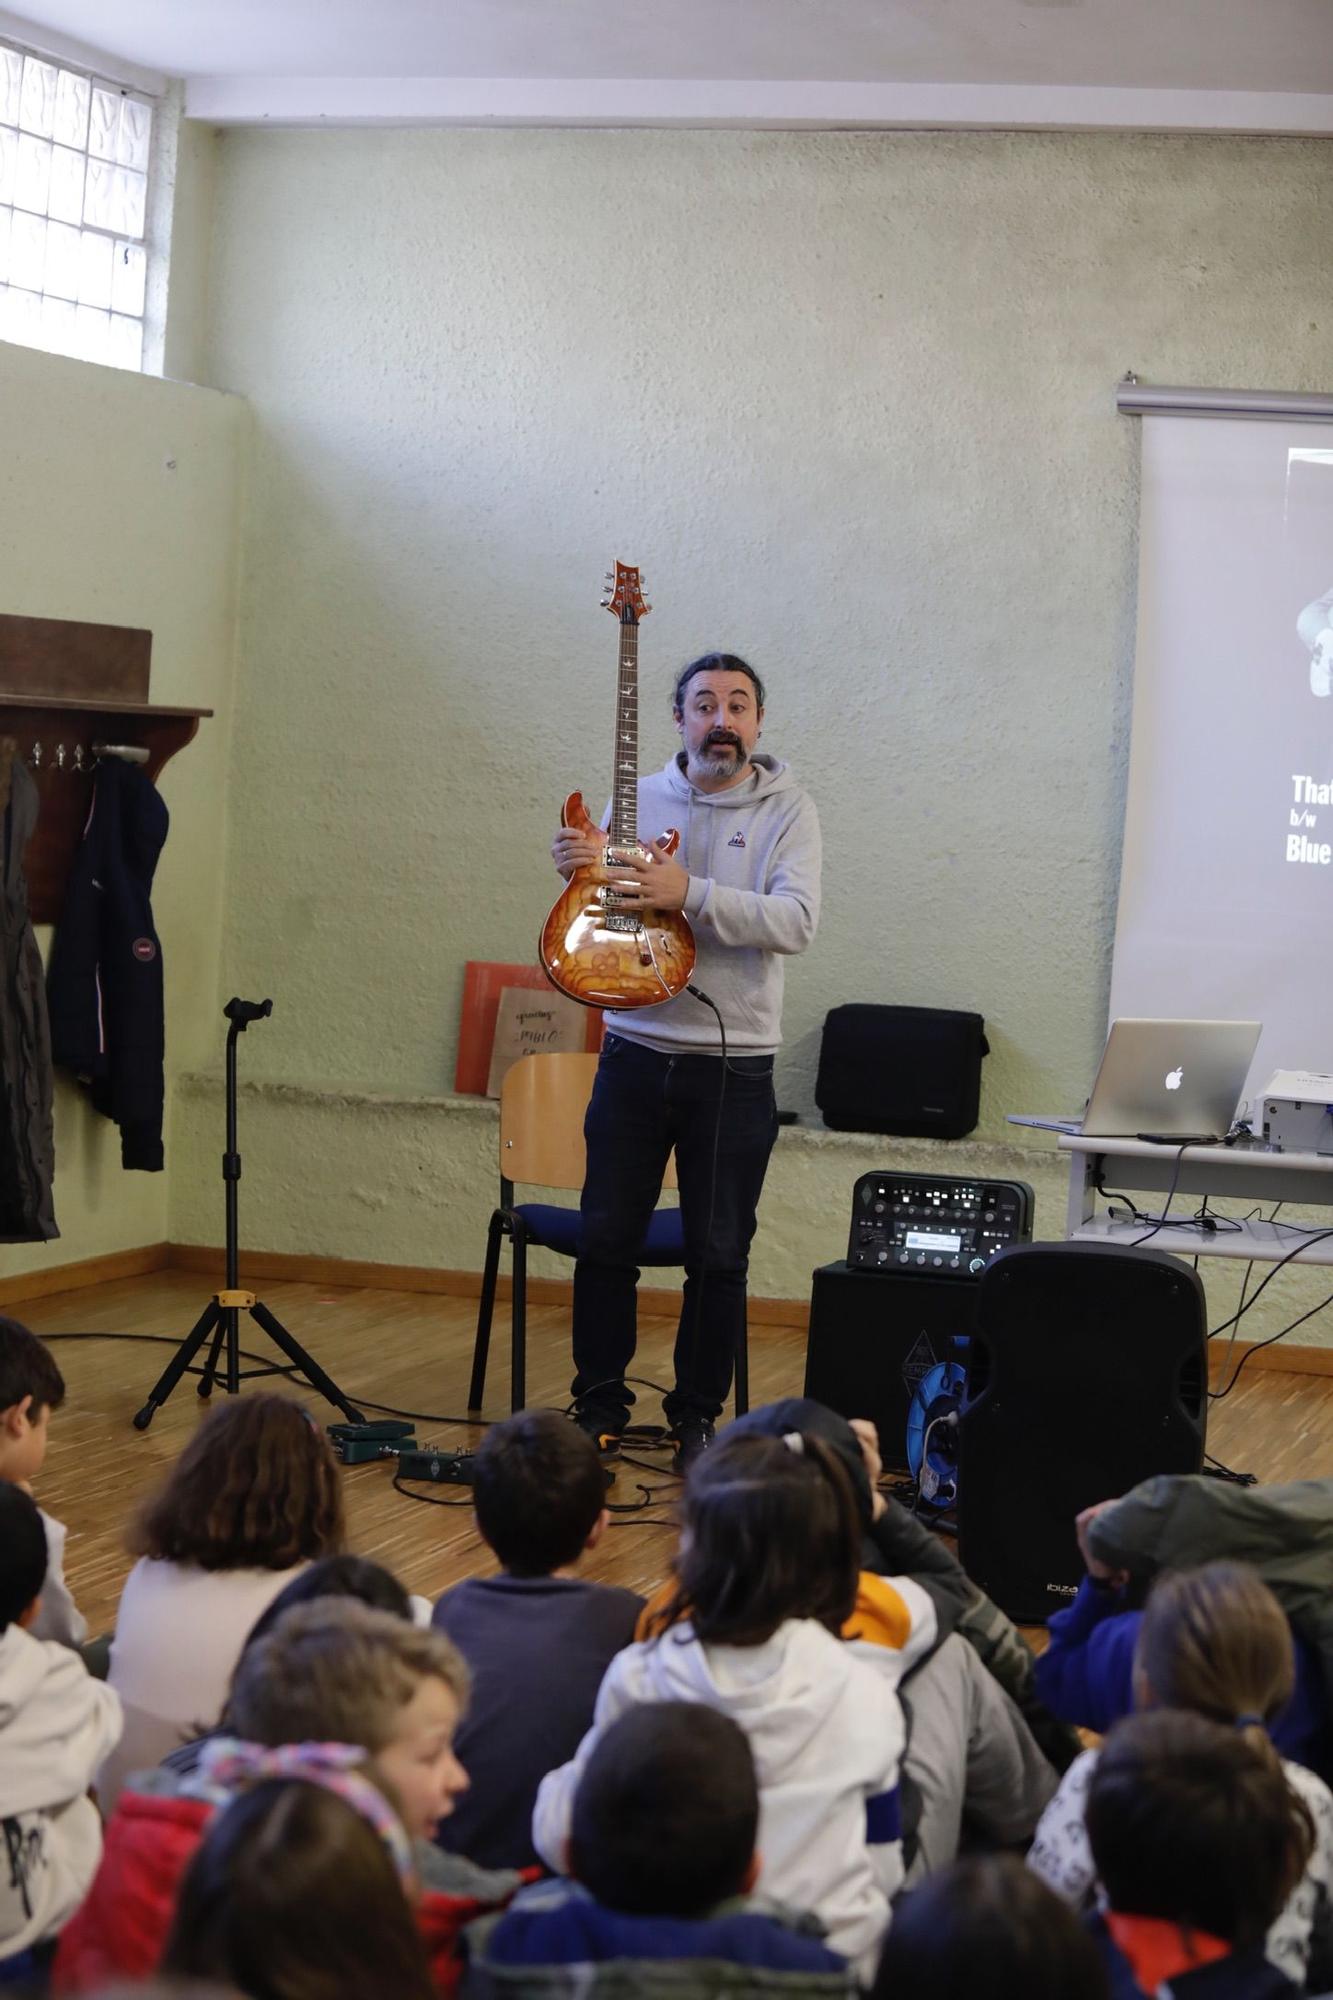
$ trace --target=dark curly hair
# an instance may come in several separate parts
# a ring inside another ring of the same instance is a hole
[[[244,1567],[281,1570],[343,1551],[346,1533],[340,1473],[325,1435],[299,1405],[274,1393],[232,1398],[208,1413],[159,1488],[142,1507],[128,1536],[131,1554],[195,1565],[210,1572]]]

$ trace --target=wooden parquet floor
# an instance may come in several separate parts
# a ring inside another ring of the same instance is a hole
[[[130,1512],[178,1451],[199,1417],[194,1378],[187,1377],[145,1434],[130,1423],[172,1351],[148,1337],[181,1338],[207,1303],[207,1279],[168,1272],[53,1296],[8,1309],[43,1335],[134,1335],[131,1339],[61,1338],[53,1346],[69,1388],[66,1403],[53,1422],[48,1459],[36,1487],[42,1504],[69,1527],[66,1573],[94,1632],[111,1627],[128,1562],[123,1539]],[[355,1402],[365,1398],[447,1418],[465,1405],[475,1313],[473,1301],[413,1293],[275,1282],[262,1288],[262,1299]],[[1272,1482],[1333,1472],[1333,1378],[1253,1370],[1212,1414],[1208,1449],[1222,1461]],[[393,1488],[391,1465],[376,1462],[346,1471],[352,1546],[391,1567],[409,1589],[434,1597],[450,1582],[494,1568],[465,1505],[451,1509],[413,1500]],[[586,1567],[588,1576],[646,1590],[662,1578],[673,1539],[672,1529],[623,1516]],[[568,1309],[550,1305],[529,1310],[528,1400],[563,1407],[568,1395]],[[804,1366],[804,1333],[766,1325],[751,1332],[751,1401],[800,1391]],[[679,1488],[664,1453],[653,1453],[640,1468],[622,1463],[611,1500],[634,1503],[641,1482],[653,1498],[651,1518],[663,1521]],[[647,1317],[641,1324],[639,1371],[658,1382],[668,1379],[674,1323]],[[507,1307],[498,1311],[485,1414],[498,1417],[508,1409]],[[457,1447],[480,1434],[443,1420],[417,1423],[418,1439]],[[301,1397],[322,1423],[339,1416],[312,1393],[275,1379],[266,1385]],[[258,1328],[249,1323],[244,1345],[264,1362],[278,1359]],[[638,1413],[646,1424],[660,1420],[658,1402],[645,1390]]]

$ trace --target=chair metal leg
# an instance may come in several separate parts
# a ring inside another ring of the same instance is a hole
[[[505,1219],[502,1211],[498,1210],[493,1213],[489,1227],[479,1306],[467,1407],[469,1412],[479,1412],[483,1402],[502,1236],[505,1232]]]
[[[734,1361],[734,1413],[737,1418],[748,1412],[748,1327],[743,1321]]]
[[[513,1232],[511,1322],[511,1410],[517,1412],[526,1405],[525,1365],[526,1355],[526,1232],[521,1219],[515,1218]]]

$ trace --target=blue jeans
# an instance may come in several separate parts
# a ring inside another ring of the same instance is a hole
[[[575,1267],[573,1324],[574,1394],[619,1424],[635,1399],[624,1381],[636,1348],[637,1255],[660,1193],[668,1156],[675,1149],[684,1240],[685,1283],[674,1356],[675,1386],[664,1404],[669,1423],[688,1416],[716,1419],[731,1385],[734,1358],[745,1329],[747,1260],[766,1168],[777,1130],[771,1056],[727,1057],[717,1055],[660,1053],[607,1033],[585,1122],[587,1173],[581,1201],[582,1250]]]

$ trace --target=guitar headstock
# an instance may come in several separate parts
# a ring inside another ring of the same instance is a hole
[[[651,611],[652,607],[643,596],[644,581],[638,567],[627,565],[617,560],[613,572],[607,571],[601,607],[611,611],[622,624],[636,624]]]

